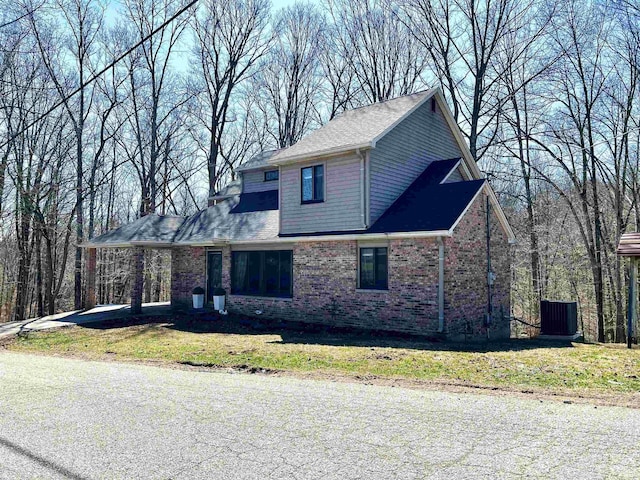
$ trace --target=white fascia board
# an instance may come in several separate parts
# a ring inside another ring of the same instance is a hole
[[[483,192],[485,188],[488,184],[486,180],[485,180],[482,186],[478,190],[471,200],[470,200],[465,208],[456,220],[452,226],[449,230],[449,233],[452,235],[457,226],[477,199],[479,195]]]
[[[371,142],[367,142],[365,143],[348,145],[301,154],[285,157],[282,160],[278,159],[268,159],[269,165],[271,167],[300,163],[304,161],[308,161],[326,157],[336,156],[355,151],[368,149],[372,147]]]
[[[378,240],[398,239],[409,238],[429,238],[443,236],[451,236],[451,232],[444,230],[436,231],[412,232],[376,233],[346,234],[307,236],[301,234],[300,236],[261,240],[237,240],[228,242],[232,245],[259,244],[260,243],[286,243],[307,242],[330,241]]]
[[[459,159],[454,166],[446,175],[440,183],[441,184],[445,183],[446,181],[460,165],[462,163],[462,159]]]
[[[444,117],[453,133],[458,145],[462,152],[465,165],[472,174],[472,179],[483,179],[485,177],[479,169],[475,161],[472,156],[468,146],[461,131],[445,101],[439,86],[434,95],[442,112]]]
[[[515,235],[509,224],[503,211],[499,204],[498,199],[486,179],[483,185],[468,204],[449,230],[449,235],[452,236],[455,229],[459,223],[476,200],[481,192],[485,192],[488,196],[500,223],[507,236],[509,244],[516,244]]]
[[[131,246],[155,247],[156,248],[167,247],[171,247],[173,244],[173,242],[161,241],[132,241],[130,242]]]
[[[84,242],[78,245],[78,247],[83,248],[129,248],[133,246],[131,243],[124,242],[118,243],[94,243],[90,242]]]
[[[276,244],[304,242],[333,241],[376,240],[384,240],[410,238],[424,238],[447,237],[452,235],[452,230],[438,230],[436,231],[406,232],[380,233],[342,234],[321,235],[313,236],[303,234],[295,237],[281,237],[268,239],[252,240],[223,240],[192,242],[175,242],[171,243],[161,242],[156,243],[146,242],[135,242],[123,244],[95,245],[95,247],[102,248],[115,248],[139,246],[192,247],[199,247],[233,245],[270,244]],[[85,243],[81,245],[86,248],[93,248],[94,245]]]
[[[219,246],[223,246],[229,244],[229,239],[217,239],[215,240],[202,241],[192,242],[175,242],[171,245],[177,247],[196,247]]]
[[[425,96],[410,109],[406,112],[398,119],[381,133],[374,138],[371,143],[371,147],[374,148],[379,140],[381,139],[397,126],[397,125],[403,121],[427,101],[433,97],[435,93],[437,93],[439,89],[437,88],[432,88],[426,92]]]
[[[509,223],[503,210],[499,203],[499,202],[495,193],[489,184],[486,184],[487,189],[487,193],[493,206],[494,206],[494,211],[507,235],[510,244],[516,244],[516,239],[515,234]]]
[[[481,172],[472,156],[464,137],[441,93],[439,86],[438,91],[435,96],[440,106],[444,116],[463,154],[463,167],[472,173],[472,179],[481,179],[486,178]],[[487,182],[487,192],[490,198],[497,216],[505,231],[511,244],[515,244],[515,235],[493,190]]]
[[[85,242],[79,245],[79,247],[84,248],[129,248],[138,246],[160,248],[167,248],[172,246],[174,242],[158,241],[137,241],[105,243],[95,243],[88,241],[90,242]]]

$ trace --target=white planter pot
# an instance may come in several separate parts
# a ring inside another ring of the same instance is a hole
[[[192,295],[193,299],[193,308],[196,309],[202,309],[204,305],[204,294],[194,294]]]
[[[225,310],[225,297],[226,296],[223,295],[219,296],[213,296],[214,304],[214,309],[217,311],[221,311]]]

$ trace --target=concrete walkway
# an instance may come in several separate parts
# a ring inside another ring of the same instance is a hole
[[[112,305],[99,305],[92,309],[85,311],[80,310],[68,312],[22,321],[11,322],[0,324],[0,338],[21,333],[26,333],[30,331],[34,331],[103,321],[127,317],[131,315],[130,309],[130,305],[110,304]],[[155,303],[146,303],[142,305],[142,313],[136,316],[159,315],[170,314],[170,302],[159,302]]]

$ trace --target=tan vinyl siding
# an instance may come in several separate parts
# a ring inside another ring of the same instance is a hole
[[[287,166],[282,166],[280,170],[281,194],[281,233],[285,234],[296,233],[309,233],[329,231],[359,229],[363,227],[363,219],[361,207],[361,195],[363,182],[361,178],[361,158],[358,154],[320,161],[313,161]],[[325,185],[324,202],[301,205],[301,167],[323,164],[325,169]]]
[[[463,156],[439,108],[433,113],[431,101],[427,101],[380,140],[370,154],[370,220],[372,224],[380,217],[432,161],[459,157]]]
[[[273,168],[268,169],[243,172],[243,193],[264,192],[262,191],[278,190],[278,181],[264,181],[264,172],[267,170],[273,170]]]

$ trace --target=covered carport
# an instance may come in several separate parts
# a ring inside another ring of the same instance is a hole
[[[622,235],[617,248],[617,254],[622,257],[629,259],[628,292],[627,327],[627,346],[631,349],[634,335],[634,326],[636,325],[637,313],[637,299],[638,295],[637,288],[637,276],[638,260],[640,257],[640,233],[636,232]]]
[[[93,308],[96,304],[96,284],[97,250],[104,248],[123,248],[130,249],[130,260],[129,264],[131,280],[131,314],[140,314],[142,309],[145,262],[145,250],[170,248],[174,238],[186,218],[177,216],[162,216],[154,214],[150,214],[92,239],[81,246],[86,249],[85,276],[85,309]]]

